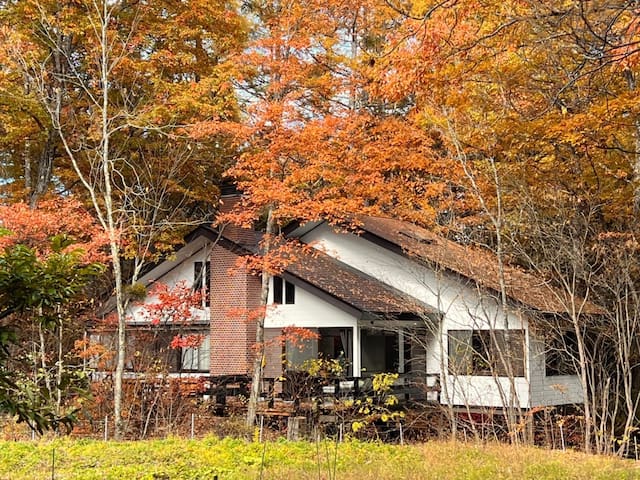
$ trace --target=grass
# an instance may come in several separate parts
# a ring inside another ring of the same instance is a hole
[[[188,479],[212,480],[217,475],[219,480],[272,479],[330,480],[337,479],[380,480],[503,479],[603,479],[640,479],[640,462],[527,447],[519,448],[502,445],[481,445],[439,442],[405,446],[350,441],[336,445],[329,441],[317,443],[276,441],[264,444],[247,442],[237,439],[208,437],[200,440],[187,440],[176,438],[164,440],[129,442],[104,442],[93,440],[58,439],[53,441],[25,442],[0,441],[0,478],[9,480],[34,479],[119,479],[161,480]]]

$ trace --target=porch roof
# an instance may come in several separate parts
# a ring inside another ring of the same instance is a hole
[[[305,251],[301,250],[296,256],[295,260],[286,267],[286,273],[298,278],[364,313],[370,313],[382,315],[426,315],[435,313],[431,308],[369,276],[319,251]]]
[[[380,238],[398,247],[404,252],[470,279],[479,285],[500,292],[499,265],[496,256],[489,251],[476,247],[462,245],[408,222],[380,217],[362,217],[360,228],[365,232]],[[572,296],[566,292],[553,286],[545,279],[528,273],[521,269],[511,265],[503,265],[506,294],[512,299],[543,313],[560,314],[570,313],[573,304],[577,310],[583,314],[604,314],[603,308],[578,296]]]

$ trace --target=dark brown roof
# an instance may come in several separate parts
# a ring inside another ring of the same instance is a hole
[[[500,280],[498,263],[495,255],[488,251],[477,247],[465,246],[444,238],[427,230],[407,222],[382,217],[362,217],[361,229],[382,239],[400,248],[404,252],[470,279],[479,285],[500,292]],[[513,266],[504,265],[504,276],[506,293],[510,298],[544,313],[568,313],[572,301],[584,314],[603,314],[604,309],[579,297],[572,297],[567,293],[550,285],[547,281]]]
[[[307,252],[298,254],[295,261],[286,267],[286,272],[323,291],[343,302],[363,312],[379,314],[418,314],[432,309],[373,278],[321,252],[317,251],[313,253]]]

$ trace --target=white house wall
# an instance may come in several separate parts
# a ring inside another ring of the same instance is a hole
[[[448,375],[447,381],[448,393],[452,405],[465,406],[476,406],[500,408],[506,404],[519,405],[523,408],[529,407],[529,383],[526,378],[520,377],[513,378],[513,385],[510,378],[502,377],[479,376]],[[446,403],[446,399],[442,399],[442,403]]]
[[[297,286],[296,287],[294,304],[273,305],[273,288],[270,288],[270,296],[265,317],[265,329],[278,329],[290,326],[313,329],[334,327],[341,328],[354,328],[353,372],[360,372],[359,338],[357,329],[358,318],[342,309]]]
[[[154,283],[161,283],[166,285],[170,288],[175,287],[178,283],[183,282],[189,287],[193,286],[194,268],[194,262],[206,262],[208,259],[209,247],[210,243],[205,237],[199,237],[183,247],[175,253],[174,258],[165,261],[142,277],[139,282],[146,287],[148,292],[152,291]],[[134,304],[129,307],[130,322],[134,324],[148,321],[143,317],[143,305],[138,305]],[[208,307],[194,312],[193,320],[208,320]],[[154,295],[149,295],[144,300],[145,304],[157,303],[159,299]]]
[[[294,325],[297,327],[308,328],[343,327],[357,327],[357,317],[323,300],[317,296],[301,288],[296,287],[294,304],[288,304],[274,305],[270,299],[265,318],[265,328],[281,328]]]
[[[302,241],[309,243],[335,258],[419,300],[443,313],[448,322],[447,329],[474,327],[478,329],[503,328],[503,316],[495,299],[487,295],[481,296],[477,289],[464,285],[461,279],[453,275],[435,271],[405,257],[394,253],[363,238],[355,235],[337,234],[325,223],[303,236]],[[519,316],[510,315],[508,320],[510,329],[520,329],[524,326]],[[474,325],[469,325],[472,318]]]
[[[505,317],[496,299],[477,290],[472,283],[465,285],[460,277],[444,272],[437,272],[356,235],[335,233],[329,226],[323,224],[304,235],[301,240],[312,245],[329,255],[425,303],[443,314],[439,335],[434,335],[427,364],[428,373],[441,373],[441,351],[446,363],[448,346],[447,331],[461,329],[527,329],[526,319],[511,312]],[[477,376],[454,376],[445,375],[441,398],[442,403],[450,402],[455,405],[503,406],[503,401],[495,382],[508,382],[508,380]],[[516,378],[517,398],[522,408],[530,405],[528,378]],[[502,386],[508,391],[507,385]]]

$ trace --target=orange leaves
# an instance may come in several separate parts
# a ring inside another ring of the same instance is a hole
[[[107,346],[102,343],[92,341],[88,338],[75,340],[74,344],[73,353],[79,358],[85,360],[93,360],[97,369],[107,369],[115,356],[115,352]]]
[[[85,252],[84,257],[86,261],[106,261],[107,257],[105,249],[108,240],[103,230],[98,226],[93,218],[82,206],[78,201],[70,198],[60,198],[41,201],[36,208],[31,210],[25,203],[19,203],[8,205],[0,205],[0,226],[10,231],[8,235],[0,236],[0,248],[20,243],[36,249],[39,254],[43,255],[47,253],[50,245],[49,239],[56,235],[62,234],[70,236],[74,241],[68,249],[82,248]]]
[[[629,71],[638,66],[640,62],[640,51],[638,48],[638,42],[640,39],[640,20],[637,9],[629,9],[622,12],[614,25],[615,35],[620,39],[613,47],[610,53],[613,60],[611,63],[611,68],[614,74],[619,69]]]
[[[237,143],[242,153],[233,167],[226,172],[246,195],[241,209],[234,213],[234,221],[246,226],[270,208],[278,225],[294,219],[303,221],[323,219],[336,223],[349,222],[357,214],[387,214],[414,219],[424,224],[433,224],[440,210],[468,209],[471,203],[456,190],[463,180],[462,172],[448,156],[441,139],[417,123],[416,91],[408,86],[418,78],[403,68],[433,69],[435,44],[451,32],[447,21],[452,22],[453,14],[438,10],[436,14],[448,17],[428,22],[430,34],[438,30],[438,36],[425,35],[427,23],[407,19],[392,8],[366,0],[347,5],[339,0],[282,3],[263,3],[255,12],[261,35],[238,58],[245,72],[241,85],[249,100],[244,129],[237,128]],[[281,269],[279,265],[265,265],[268,271]],[[416,49],[423,49],[420,58],[416,61]],[[398,82],[409,82],[398,88]]]
[[[319,339],[319,334],[316,332],[306,328],[292,326],[282,327],[281,334],[273,339],[273,341],[281,345],[288,344],[302,351],[307,346],[309,341]]]
[[[266,236],[262,238],[260,250],[264,253],[252,256],[250,255],[238,257],[236,267],[250,272],[257,273],[265,272],[271,275],[280,275],[286,268],[290,264],[297,261],[301,256],[306,255],[313,254],[314,249],[308,245],[301,244],[294,241],[287,241],[278,236]],[[268,241],[268,248],[266,243]]]
[[[232,78],[236,66],[228,59],[243,48],[247,33],[247,22],[236,1],[214,2],[199,0],[144,2],[61,2],[50,0],[23,0],[2,6],[3,19],[12,24],[13,34],[3,26],[0,38],[14,41],[0,42],[0,56],[11,48],[11,62],[3,60],[3,70],[0,74],[0,112],[7,97],[3,95],[7,89],[19,105],[10,115],[0,114],[3,135],[7,123],[11,132],[11,145],[1,134],[2,164],[13,183],[2,190],[21,189],[14,197],[28,195],[41,176],[34,166],[45,157],[42,150],[45,146],[52,151],[48,170],[60,190],[82,190],[76,175],[81,174],[97,187],[102,183],[95,165],[101,157],[101,97],[105,93],[115,176],[114,196],[125,224],[136,213],[146,228],[158,212],[169,212],[156,222],[184,221],[195,211],[202,212],[230,155],[226,132],[219,130],[197,143],[185,136],[184,127],[208,120],[220,121],[238,118],[238,106]],[[50,113],[60,122],[60,130],[77,160],[79,173],[74,170],[50,123]],[[43,134],[51,133],[53,141],[43,147]],[[153,202],[162,203],[152,215],[148,213]],[[13,74],[6,88],[5,68]],[[108,20],[101,17],[104,4],[108,10]],[[106,82],[99,77],[104,70],[110,76]],[[106,25],[106,31],[98,32],[100,25]],[[144,199],[133,206],[131,200]],[[100,55],[103,46],[107,56]],[[107,40],[102,46],[103,33]]]
[[[264,318],[267,307],[265,306],[262,306],[254,308],[240,308],[242,307],[230,308],[225,314],[227,317],[237,319],[238,321],[245,322],[249,324],[255,323]]]
[[[205,335],[195,334],[189,334],[185,335],[176,335],[172,340],[168,348],[174,349],[191,348],[199,348],[202,344],[205,338]]]
[[[361,112],[347,117],[330,116],[308,122],[298,128],[278,127],[267,134],[271,142],[268,149],[247,152],[230,172],[253,204],[275,206],[275,215],[282,222],[293,218],[305,221],[323,218],[336,222],[347,220],[356,213],[378,214],[385,212],[403,216],[420,209],[423,216],[422,223],[433,222],[435,213],[440,207],[455,208],[456,200],[449,185],[461,182],[461,172],[451,160],[433,150],[433,138],[423,130],[397,117],[378,118]]]
[[[155,283],[149,294],[152,300],[144,303],[141,310],[141,318],[153,325],[182,325],[190,323],[194,318],[194,309],[200,308],[202,304],[202,292],[193,290],[188,286],[186,282],[180,282],[172,287],[162,283]]]

